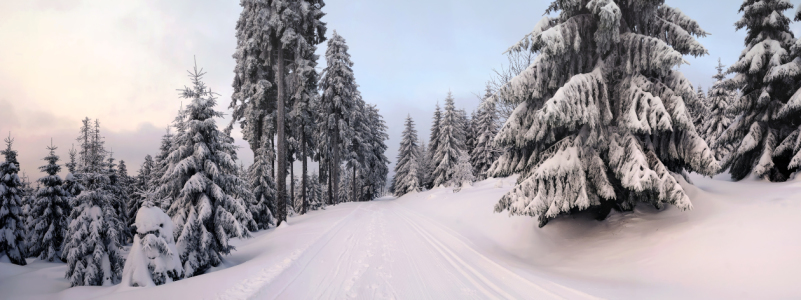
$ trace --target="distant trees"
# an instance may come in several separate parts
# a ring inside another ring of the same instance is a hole
[[[22,214],[22,190],[20,189],[22,184],[18,175],[19,169],[19,163],[17,159],[17,152],[12,149],[13,140],[10,136],[4,140],[7,148],[0,152],[5,158],[4,162],[0,163],[0,254],[6,255],[9,259],[11,263],[19,265],[26,265],[25,257],[27,257],[25,250],[25,243],[24,220],[21,218]]]

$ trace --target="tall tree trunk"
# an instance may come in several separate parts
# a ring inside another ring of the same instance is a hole
[[[356,171],[355,167],[356,165],[355,162],[352,166],[352,201],[354,202],[359,201],[356,199],[358,199],[356,191]]]
[[[330,174],[333,187],[332,200],[333,204],[338,204],[340,200],[338,196],[339,192],[339,180],[340,162],[339,157],[340,153],[339,148],[339,139],[338,132],[334,131],[334,142],[331,147],[333,150],[333,156]]]
[[[301,192],[301,196],[303,201],[301,210],[301,214],[305,214],[308,210],[307,187],[307,155],[306,138],[305,125],[301,129],[301,152],[302,165]]]
[[[281,42],[276,39],[277,53],[277,91],[277,125],[276,123],[277,131],[277,174],[276,179],[277,185],[278,209],[278,214],[277,226],[286,220],[287,209],[286,196],[286,172],[287,166],[285,122],[285,90],[284,70],[285,72],[284,51]]]
[[[331,158],[329,158],[326,163],[328,167],[327,172],[327,202],[328,206],[333,204],[332,183],[331,166]]]
[[[290,204],[294,209],[295,207],[295,202],[294,177],[294,160],[290,160],[289,162],[290,178]]]

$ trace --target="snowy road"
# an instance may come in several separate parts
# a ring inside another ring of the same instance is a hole
[[[349,298],[372,299],[537,299],[592,298],[581,293],[552,283],[542,286],[531,282],[486,258],[444,227],[390,200],[358,203],[352,211],[329,228],[310,244],[302,247],[274,266],[267,266],[259,275],[244,281],[221,294],[219,298],[283,299],[344,299]]]

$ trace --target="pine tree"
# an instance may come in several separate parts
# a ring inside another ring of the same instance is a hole
[[[385,142],[389,137],[386,132],[387,127],[378,109],[375,105],[366,105],[366,123],[369,130],[368,134],[366,135],[364,161],[362,170],[363,180],[361,195],[362,200],[369,201],[379,197],[384,193],[387,180],[389,159],[384,154],[388,147]]]
[[[605,218],[611,209],[631,210],[636,203],[645,202],[660,208],[669,203],[683,210],[692,209],[690,199],[674,177],[692,171],[705,175],[715,174],[718,170],[714,155],[696,132],[686,106],[699,105],[696,93],[691,85],[675,67],[684,62],[683,55],[703,56],[708,51],[692,37],[707,35],[697,23],[679,11],[658,1],[636,0],[626,1],[592,0],[583,5],[565,1],[554,1],[545,13],[559,15],[544,17],[524,39],[509,49],[515,52],[530,51],[538,55],[529,67],[502,88],[507,92],[524,98],[494,140],[506,153],[491,167],[490,176],[501,176],[515,172],[521,173],[516,186],[499,201],[495,208],[497,212],[509,210],[510,214],[536,216],[541,227],[561,214],[588,209],[596,210],[598,218]]]
[[[68,193],[69,198],[67,202],[69,209],[66,213],[67,216],[70,216],[72,211],[72,204],[74,197],[80,194],[84,187],[76,177],[75,175],[77,171],[77,167],[76,156],[77,152],[74,147],[69,150],[70,162],[64,165],[67,167],[68,171],[67,175],[65,176],[64,183],[62,187],[64,191]]]
[[[410,116],[411,115],[407,115],[404,131],[402,133],[400,146],[395,167],[395,175],[393,178],[393,183],[394,194],[398,197],[402,196],[407,193],[420,191],[418,163],[419,163],[417,137],[417,132],[414,128],[414,123]]]
[[[340,164],[348,157],[344,157],[354,134],[352,125],[354,121],[353,115],[357,109],[355,100],[358,93],[352,68],[353,64],[350,59],[345,39],[334,31],[332,37],[328,42],[328,47],[326,51],[326,67],[323,71],[319,86],[323,92],[320,104],[320,109],[323,113],[320,131],[325,133],[325,140],[321,142],[328,147],[326,155],[329,158],[331,183],[332,197],[330,203],[335,204],[345,200],[339,199],[340,181]]]
[[[57,163],[59,158],[55,153],[57,147],[53,146],[51,140],[51,146],[47,147],[49,154],[44,160],[49,163],[38,168],[47,175],[37,180],[43,187],[36,192],[29,217],[33,220],[29,225],[31,230],[27,244],[29,256],[36,256],[41,260],[53,261],[56,257],[61,258],[61,248],[66,236],[70,209],[68,202],[71,195],[62,188],[63,183],[58,174],[62,168]]]
[[[699,134],[704,137],[707,143],[715,153],[716,159],[720,161],[726,157],[733,148],[729,145],[717,145],[717,138],[726,130],[731,123],[732,117],[728,109],[730,100],[737,95],[726,86],[725,81],[724,66],[718,59],[717,74],[712,77],[716,80],[709,92],[708,100],[709,106],[709,113],[704,120],[702,125],[699,129]]]
[[[786,151],[775,152],[780,142],[786,138],[792,127],[788,119],[798,114],[798,107],[791,104],[790,100],[797,85],[792,79],[792,74],[799,71],[781,66],[789,61],[790,48],[795,41],[789,27],[790,20],[782,13],[793,6],[788,2],[780,0],[747,0],[742,3],[739,11],[743,13],[742,18],[734,24],[737,29],[746,28],[745,50],[741,54],[739,60],[730,67],[728,72],[736,74],[729,84],[741,89],[742,95],[729,107],[737,116],[726,131],[718,138],[717,143],[721,145],[732,145],[733,151],[720,164],[724,170],[728,168],[734,180],[740,180],[749,176],[768,179],[772,181],[785,181],[792,172],[787,168],[791,158]]]
[[[488,86],[483,100],[479,107],[474,123],[476,132],[475,145],[473,150],[470,154],[470,162],[474,169],[473,171],[477,180],[483,180],[488,177],[487,173],[491,166],[498,158],[501,152],[494,144],[494,139],[498,132],[497,119],[497,115],[495,103],[491,98],[493,94]]]
[[[781,108],[775,116],[777,123],[785,123],[782,127],[786,134],[782,141],[776,148],[773,153],[774,161],[777,161],[780,170],[784,169],[783,164],[788,161],[786,168],[788,173],[793,173],[787,178],[792,178],[799,179],[798,175],[801,168],[801,88],[799,88],[798,83],[801,76],[801,39],[796,39],[794,44],[791,47],[791,54],[792,60],[780,67],[773,68],[768,76],[772,79],[777,79],[781,78],[787,86],[792,86],[791,91],[795,89],[792,96]],[[801,5],[795,13],[794,21],[801,21]]]
[[[263,140],[272,141],[275,135],[277,163],[276,167],[277,195],[282,208],[285,204],[283,200],[287,194],[285,189],[287,164],[286,159],[289,152],[287,143],[291,137],[287,135],[286,127],[291,124],[285,119],[295,95],[304,89],[292,90],[293,77],[297,75],[303,78],[304,71],[314,67],[314,46],[324,41],[325,23],[321,22],[323,1],[319,0],[287,1],[277,0],[269,1],[240,1],[243,9],[237,24],[237,50],[234,56],[237,62],[235,70],[234,93],[230,107],[234,110],[232,122],[240,121],[243,131],[244,139],[248,141],[255,156],[258,148],[264,145]],[[286,219],[283,209],[275,211],[279,223]]]
[[[13,140],[10,136],[4,140],[6,144],[6,150],[0,151],[5,157],[5,161],[0,164],[0,255],[5,254],[9,259],[11,263],[19,265],[26,265],[25,257],[27,257],[25,242],[24,221],[21,217],[22,213],[22,194],[21,186],[22,184],[18,175],[19,169],[19,163],[17,160],[17,152],[12,149]]]
[[[66,277],[72,286],[97,285],[107,285],[119,283],[124,263],[120,243],[125,241],[127,232],[125,219],[119,216],[125,213],[125,205],[119,197],[120,190],[116,185],[116,173],[112,158],[105,160],[107,152],[104,148],[98,120],[91,126],[88,118],[83,121],[83,126],[78,140],[83,142],[81,146],[80,172],[75,175],[81,182],[83,189],[79,195],[71,199],[72,211],[70,215],[71,222],[62,248],[61,259],[68,262]]]
[[[251,207],[250,212],[259,229],[265,229],[275,225],[275,221],[272,212],[276,210],[277,201],[275,187],[268,159],[271,155],[266,152],[271,148],[266,146],[257,149],[257,154],[254,158],[254,163],[248,168],[248,184],[252,189],[255,200],[255,204]]]
[[[458,158],[456,165],[450,170],[449,178],[450,176],[450,181],[449,185],[453,186],[460,189],[465,184],[471,185],[475,180],[473,173],[473,167],[470,163],[469,156],[466,151],[462,151]]]
[[[418,181],[420,184],[420,189],[423,190],[427,183],[432,172],[431,163],[429,159],[428,148],[424,141],[421,140],[420,144],[417,148],[417,160],[418,174]]]
[[[690,115],[693,116],[693,123],[696,128],[701,128],[704,121],[709,113],[709,105],[707,96],[700,84],[697,88],[697,97],[699,104],[694,106],[689,107]]]
[[[177,133],[174,141],[176,150],[168,154],[169,168],[163,177],[172,179],[175,185],[182,186],[181,192],[173,200],[168,212],[175,224],[175,237],[186,276],[190,277],[204,273],[210,267],[220,265],[221,255],[230,253],[234,248],[227,243],[230,237],[249,237],[249,232],[246,226],[252,219],[243,200],[232,197],[236,192],[235,188],[246,184],[237,176],[236,157],[236,149],[231,138],[217,128],[214,118],[224,116],[221,112],[215,111],[216,97],[201,79],[205,73],[196,67],[189,74],[193,87],[185,87],[181,94],[183,98],[191,99],[191,103],[186,107],[186,131]]]
[[[155,166],[151,155],[146,155],[142,164],[134,181],[133,188],[135,192],[130,195],[127,205],[129,214],[128,215],[128,226],[131,227],[136,218],[136,214],[148,195],[154,195],[153,190],[159,187],[151,185],[153,177],[153,173]]]
[[[440,146],[439,142],[439,138],[440,124],[442,120],[442,116],[440,106],[437,102],[431,125],[429,142],[427,150],[427,161],[430,163],[426,165],[427,172],[425,177],[428,179],[425,182],[425,188],[430,189],[434,187],[434,171],[437,166],[435,163],[435,155],[439,150]]]
[[[162,178],[167,171],[169,165],[168,164],[167,157],[172,149],[172,143],[174,135],[170,131],[168,126],[166,133],[162,137],[161,144],[159,148],[159,153],[153,161],[149,184],[151,188],[160,187],[165,181],[169,182],[169,179]],[[154,204],[165,210],[170,207],[172,199],[169,194],[159,194],[159,190],[154,190]],[[178,124],[184,121],[185,116],[181,108],[174,122]],[[132,210],[138,211],[138,207]]]
[[[445,110],[439,125],[439,135],[437,139],[438,148],[434,154],[432,160],[436,167],[433,172],[433,185],[436,187],[450,182],[450,175],[452,170],[456,165],[461,154],[465,148],[464,143],[465,135],[461,121],[460,112],[454,108],[454,100],[450,91],[445,101]]]

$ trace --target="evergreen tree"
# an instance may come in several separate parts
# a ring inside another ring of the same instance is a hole
[[[128,222],[127,226],[130,228],[135,220],[138,210],[146,199],[147,195],[152,195],[152,191],[158,188],[158,186],[152,186],[151,183],[153,178],[154,162],[151,155],[146,155],[142,164],[134,181],[133,188],[135,192],[129,196],[127,205],[129,214],[128,215]]]
[[[791,54],[792,60],[780,67],[772,69],[769,76],[773,78],[781,78],[787,86],[792,86],[795,90],[792,96],[781,108],[775,116],[776,121],[784,123],[783,129],[785,130],[786,136],[773,152],[774,161],[778,161],[779,169],[783,169],[782,165],[785,161],[789,161],[786,167],[788,173],[792,173],[791,177],[798,178],[798,174],[801,169],[801,88],[798,87],[798,83],[801,76],[801,39],[796,39],[794,44],[791,47]],[[801,5],[795,13],[795,21],[801,21]]]
[[[473,171],[477,180],[483,180],[488,177],[487,173],[492,164],[497,160],[501,152],[494,144],[494,139],[498,132],[497,121],[497,115],[495,103],[491,98],[492,93],[488,85],[483,101],[479,107],[474,123],[476,132],[475,145],[473,150],[470,154],[470,162],[474,169]]]
[[[398,197],[402,196],[407,193],[420,191],[418,164],[420,160],[418,156],[417,132],[414,128],[414,122],[408,114],[405,123],[405,128],[402,134],[400,146],[395,167],[395,175],[393,178],[393,192]]]
[[[259,229],[266,229],[276,224],[272,212],[276,210],[277,201],[275,187],[268,159],[271,155],[265,152],[269,151],[270,147],[265,146],[257,149],[257,154],[254,158],[254,163],[249,167],[247,181],[253,192],[255,203],[251,208],[250,212]]]
[[[465,147],[464,142],[465,136],[461,122],[460,112],[454,108],[454,99],[449,91],[445,105],[445,110],[439,125],[439,135],[437,139],[438,148],[433,156],[433,162],[436,166],[433,172],[433,184],[435,187],[449,183],[452,170],[456,165],[461,154]]]
[[[732,117],[728,110],[730,100],[737,95],[726,86],[725,81],[724,66],[718,59],[717,74],[712,77],[716,80],[709,92],[708,100],[709,106],[709,113],[704,120],[702,126],[699,127],[699,133],[705,140],[715,153],[716,159],[720,161],[726,157],[733,148],[729,145],[717,145],[717,139],[731,123]]]
[[[700,84],[697,88],[697,98],[700,105],[691,106],[689,107],[690,115],[693,116],[693,123],[696,128],[701,128],[704,121],[709,113],[709,105],[707,96]]]
[[[27,257],[25,242],[24,221],[21,217],[22,213],[22,193],[21,186],[22,184],[18,175],[19,169],[19,163],[17,160],[17,152],[12,149],[13,140],[10,136],[4,140],[6,144],[6,149],[0,152],[5,158],[4,162],[0,163],[0,255],[5,254],[9,259],[11,263],[19,265],[26,265],[25,257]]]
[[[203,274],[210,267],[219,265],[222,254],[227,254],[235,248],[227,243],[230,237],[249,237],[249,232],[246,227],[252,219],[243,200],[235,198],[236,188],[246,185],[237,175],[236,158],[236,148],[232,143],[232,139],[217,128],[214,118],[224,116],[221,112],[215,111],[216,98],[202,80],[204,73],[196,67],[189,74],[193,87],[185,87],[181,97],[191,99],[191,103],[186,107],[186,131],[177,133],[174,141],[176,149],[167,156],[169,167],[163,177],[172,179],[175,185],[182,186],[181,192],[173,200],[168,212],[174,222],[176,230],[175,235],[180,257],[187,277]]]
[[[364,201],[372,200],[382,195],[385,191],[387,180],[389,159],[384,154],[387,148],[385,141],[390,137],[386,134],[387,127],[378,109],[375,105],[366,105],[366,123],[369,130],[365,143],[364,154],[365,159],[362,170],[363,180],[361,196]]]
[[[439,150],[440,146],[439,141],[439,137],[440,125],[442,118],[441,110],[439,105],[437,102],[431,125],[429,142],[427,150],[427,155],[426,159],[430,163],[425,165],[427,170],[426,175],[425,188],[430,189],[434,187],[434,171],[437,166],[435,162],[435,155]]]
[[[319,0],[286,1],[282,0],[259,1],[240,1],[243,10],[237,25],[237,50],[234,56],[237,62],[235,70],[234,93],[230,107],[234,110],[232,122],[240,121],[243,131],[244,139],[248,141],[255,155],[271,151],[256,151],[264,145],[263,140],[272,141],[275,135],[277,164],[276,168],[277,194],[281,208],[285,205],[283,200],[287,194],[285,189],[288,147],[287,143],[291,137],[287,135],[287,127],[291,125],[286,116],[294,97],[305,90],[293,77],[303,77],[314,68],[314,47],[324,41],[325,23],[321,22],[323,1]],[[275,211],[279,223],[286,218],[283,209]]]
[[[475,180],[473,173],[473,168],[469,160],[469,156],[466,151],[462,151],[458,158],[456,165],[450,170],[449,178],[450,176],[450,184],[456,188],[460,188],[464,186],[464,184],[472,185]]]
[[[358,93],[352,69],[353,64],[350,59],[345,39],[334,31],[332,37],[328,42],[328,47],[326,51],[326,67],[323,71],[319,86],[323,92],[320,103],[320,109],[323,113],[322,120],[319,124],[321,132],[325,132],[325,139],[321,142],[326,145],[328,161],[331,166],[329,170],[332,184],[330,189],[335,192],[330,194],[334,199],[329,199],[330,203],[335,204],[345,200],[339,199],[340,181],[340,164],[349,157],[344,157],[354,135],[352,124],[356,126],[354,116],[358,109],[356,101]]]
[[[27,243],[30,256],[36,256],[41,260],[53,261],[56,257],[61,258],[61,248],[66,236],[70,209],[68,202],[71,195],[62,188],[63,183],[58,174],[62,168],[57,163],[59,158],[55,153],[57,147],[53,146],[51,140],[51,146],[47,147],[49,154],[44,160],[49,163],[38,168],[47,175],[37,181],[44,187],[39,189],[35,196],[30,213],[30,235]]]
[[[71,216],[73,198],[80,194],[84,187],[76,177],[75,175],[77,171],[77,167],[76,156],[77,152],[74,147],[69,150],[70,162],[64,165],[68,168],[68,172],[64,179],[63,190],[68,193],[69,198],[67,203],[69,208],[66,214],[67,216]]]
[[[791,104],[790,100],[797,85],[793,79],[792,73],[798,73],[797,66],[788,68],[781,66],[790,60],[790,47],[796,42],[789,27],[790,20],[782,13],[793,6],[788,2],[781,0],[747,0],[742,3],[739,11],[743,13],[742,18],[734,24],[737,29],[746,28],[745,49],[741,54],[739,60],[730,67],[728,72],[736,74],[729,84],[741,89],[742,95],[729,107],[737,116],[726,131],[717,139],[718,146],[731,145],[733,150],[720,164],[724,170],[728,168],[734,180],[740,180],[749,176],[768,179],[772,181],[785,181],[792,172],[788,167],[791,157],[786,151],[775,152],[780,142],[786,138],[792,127],[788,119],[798,115],[799,106]]]
[[[431,163],[429,159],[428,148],[424,141],[418,138],[421,142],[417,149],[417,153],[418,181],[420,184],[420,189],[422,190],[426,187],[426,183],[427,183],[432,172]]]
[[[707,35],[697,23],[679,11],[658,1],[640,0],[623,1],[592,0],[583,5],[565,1],[553,1],[545,16],[524,39],[509,49],[516,52],[529,51],[537,54],[533,64],[503,87],[507,92],[524,98],[495,138],[499,146],[506,148],[505,153],[491,168],[490,176],[501,176],[515,172],[521,173],[516,186],[499,201],[495,208],[497,212],[509,210],[510,214],[536,216],[541,226],[561,214],[590,209],[596,210],[598,218],[605,218],[611,209],[631,210],[636,203],[645,202],[660,208],[669,203],[683,210],[691,209],[690,199],[674,177],[692,171],[705,175],[715,174],[718,170],[714,155],[697,133],[685,105],[700,105],[694,89],[675,67],[684,62],[683,55],[703,56],[708,51],[692,37]]]
[[[173,134],[170,133],[170,130],[168,126],[166,134],[162,136],[161,144],[159,148],[159,153],[153,161],[153,164],[150,176],[150,188],[160,187],[165,181],[169,182],[169,180],[161,177],[167,172],[168,166],[167,156],[168,156],[172,149]],[[158,206],[163,210],[168,209],[171,204],[172,199],[169,194],[159,194],[159,190],[157,188],[154,195],[154,204]],[[185,116],[182,109],[180,109],[175,121],[176,124],[183,122]],[[138,207],[132,210],[138,211]]]

